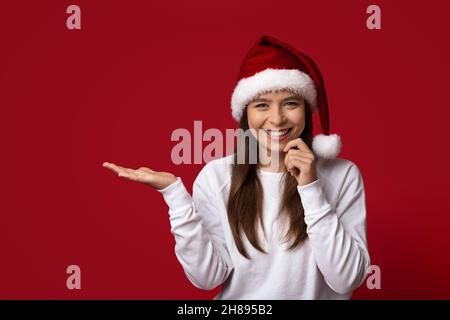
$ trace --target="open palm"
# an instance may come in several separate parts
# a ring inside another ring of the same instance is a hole
[[[102,166],[109,169],[118,174],[118,176],[126,178],[130,180],[147,184],[157,189],[163,189],[171,184],[176,181],[176,177],[172,174],[168,172],[158,172],[150,169],[146,167],[141,167],[138,169],[133,169],[127,168],[108,162],[104,162]]]

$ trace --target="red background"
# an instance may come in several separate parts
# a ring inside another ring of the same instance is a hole
[[[260,34],[269,34],[289,43],[313,57],[324,74],[330,106],[331,132],[340,134],[343,142],[341,157],[354,161],[362,171],[366,191],[368,239],[372,263],[381,267],[381,290],[370,290],[364,285],[355,292],[354,298],[381,299],[450,298],[450,259],[448,182],[448,76],[450,72],[448,32],[449,1],[432,0],[419,4],[409,1],[176,1],[4,1],[0,9],[1,200],[0,205],[0,298],[7,299],[201,299],[210,299],[219,291],[202,291],[190,284],[176,259],[166,206],[160,194],[146,186],[118,178],[101,166],[105,160],[134,168],[143,166],[180,175],[190,191],[194,179],[203,165],[173,165],[169,153],[176,143],[169,140],[175,128],[186,128],[193,133],[193,120],[203,120],[203,130],[210,128],[236,128],[230,110],[230,98],[241,60]],[[382,31],[366,29],[366,8],[372,4],[380,5],[382,12]],[[81,7],[81,30],[66,29],[66,7],[75,3]],[[67,290],[66,269],[71,263],[81,267],[81,290]],[[315,115],[315,133],[322,132]]]

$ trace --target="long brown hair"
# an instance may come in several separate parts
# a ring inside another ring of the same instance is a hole
[[[246,137],[237,140],[237,149],[241,143],[245,144],[245,159],[244,163],[238,163],[237,158],[237,151],[234,152],[234,161],[232,165],[231,182],[229,197],[227,207],[228,219],[235,242],[240,253],[248,259],[250,259],[240,236],[241,232],[245,234],[250,243],[261,252],[266,253],[261,247],[259,242],[257,230],[259,220],[264,232],[263,219],[263,191],[261,183],[257,173],[257,164],[250,163],[249,158],[249,143],[255,143],[248,140],[255,139],[251,134]],[[289,248],[289,250],[293,250],[307,237],[306,230],[306,225],[304,221],[304,211],[297,188],[298,184],[296,179],[287,172],[284,172],[282,181],[284,181],[283,194],[279,214],[283,222],[289,217],[289,229],[286,235],[289,241],[295,236],[295,240]],[[305,127],[300,137],[311,149],[313,128],[312,114],[307,102],[305,100]],[[246,107],[240,120],[240,127],[246,133],[249,128]],[[260,145],[256,142],[258,149]],[[256,153],[258,158],[259,152]]]

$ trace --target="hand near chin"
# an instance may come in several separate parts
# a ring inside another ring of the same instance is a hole
[[[118,174],[118,176],[134,181],[146,184],[159,190],[164,188],[176,181],[176,177],[172,174],[167,172],[157,172],[145,167],[141,167],[135,170],[116,165],[108,162],[104,162],[102,166],[109,169]]]
[[[318,179],[316,172],[315,157],[313,153],[307,145],[301,138],[297,138],[288,142],[283,150],[286,153],[284,161],[288,171],[295,177],[297,181],[299,186],[306,185],[315,181]]]

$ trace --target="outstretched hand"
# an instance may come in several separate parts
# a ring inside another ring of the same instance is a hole
[[[134,181],[146,184],[151,186],[157,189],[163,189],[171,184],[176,181],[176,177],[172,174],[167,172],[157,172],[145,167],[141,167],[136,170],[119,166],[115,164],[107,162],[103,162],[103,166],[109,169],[118,174],[119,177],[123,177],[128,179]]]

